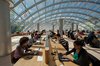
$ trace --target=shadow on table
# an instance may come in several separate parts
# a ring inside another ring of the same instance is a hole
[[[43,53],[39,51],[31,51],[33,52],[29,53],[30,54],[23,57],[25,60],[29,60],[33,58],[35,56],[42,56]]]

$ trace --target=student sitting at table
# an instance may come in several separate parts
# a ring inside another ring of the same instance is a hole
[[[29,49],[28,48],[29,38],[27,37],[22,37],[19,42],[20,43],[16,48],[12,55],[12,63],[16,63],[19,59],[20,58],[23,56],[30,54],[26,52],[28,51],[32,51]]]
[[[73,40],[75,40],[74,33],[74,31],[71,31],[70,34],[70,38]]]
[[[57,36],[58,41],[59,40],[61,36],[59,32],[59,30],[57,30],[57,35],[56,33]]]
[[[76,40],[76,42],[75,40],[73,46],[74,44],[74,48],[72,50],[65,53],[62,55],[67,55],[73,52],[74,52],[73,58],[74,59],[70,58],[69,59],[80,66],[89,66],[90,62],[90,60],[88,54],[86,50],[82,48],[83,44],[80,40]]]
[[[80,32],[81,31],[77,30],[74,36],[77,41],[78,37],[80,37]]]
[[[92,41],[97,40],[97,38],[95,34],[95,32],[90,32],[87,38],[87,40],[88,42],[86,43],[90,44],[91,47],[94,47],[95,43]]]

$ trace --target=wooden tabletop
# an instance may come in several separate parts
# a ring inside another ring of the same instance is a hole
[[[66,62],[63,62],[63,63],[59,61],[58,57],[55,58],[57,59],[53,61],[56,63],[53,64],[52,62],[52,65],[61,66],[79,66],[74,63],[70,61]],[[50,42],[52,50],[54,50],[55,47],[55,45],[58,51],[58,53],[67,51],[63,48],[63,46],[57,42],[55,43],[51,41],[50,40],[51,44]],[[66,56],[69,57],[73,57],[70,55]]]
[[[64,52],[62,51],[66,51],[60,43],[59,45],[57,41],[57,43],[55,43],[51,41],[50,42],[49,54],[47,50],[47,54],[46,55],[46,50],[44,45],[34,45],[29,49],[36,50],[40,48],[41,49],[37,51],[42,52],[42,54],[40,55],[35,56],[31,56],[31,55],[20,58],[14,65],[15,66],[56,66],[54,65],[59,66],[78,66],[76,64],[70,61],[69,62],[65,62],[61,63],[58,59],[55,60],[53,56],[52,57],[51,53],[53,50],[53,48],[54,50],[56,45],[58,51],[60,52],[60,51]],[[48,65],[46,62],[48,61]],[[38,59],[39,57],[40,59],[40,60]],[[29,60],[29,58],[30,58],[30,59]],[[42,59],[43,60],[41,60],[41,59]],[[47,60],[47,59],[48,59],[49,60]]]
[[[37,55],[34,56],[30,55],[20,58],[14,65],[15,66],[48,66],[45,62],[45,47],[44,49],[42,45],[40,45],[39,44],[39,48],[37,44],[36,46],[34,45],[29,49],[36,50],[37,50],[43,54],[39,55],[35,56]],[[37,49],[41,48],[40,49],[40,50]],[[40,57],[40,61],[39,59]],[[42,46],[42,49],[41,47]],[[30,58],[30,59],[29,60],[29,58]],[[41,59],[42,59],[42,60],[41,61]]]
[[[100,41],[100,38],[97,39]]]

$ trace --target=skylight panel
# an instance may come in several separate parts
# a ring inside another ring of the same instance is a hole
[[[29,12],[27,12],[23,14],[22,17],[24,19],[25,19],[29,16]]]
[[[37,2],[35,3],[42,1],[40,0],[34,0]]]
[[[62,1],[63,0],[55,0],[56,3],[58,3]]]
[[[38,6],[37,4],[38,9],[44,8],[45,6],[45,2],[42,3],[41,2]]]
[[[36,5],[35,7],[34,7],[28,11],[31,13],[31,14],[37,11]]]
[[[46,6],[53,4],[53,0],[46,0]]]
[[[25,12],[25,8],[22,3],[20,4],[14,8],[14,11],[19,14],[23,12],[24,10]]]
[[[12,0],[14,4],[18,2],[20,0]]]
[[[10,19],[15,19],[17,16],[13,11],[10,11]]]
[[[26,6],[28,8],[34,4],[34,0],[24,0],[23,2]]]

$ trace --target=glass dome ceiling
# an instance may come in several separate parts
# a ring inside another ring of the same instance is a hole
[[[63,18],[65,22],[71,22],[78,23],[82,25],[83,24],[87,27],[89,26],[86,24],[90,24],[90,23],[93,24],[95,28],[100,28],[100,0],[10,0],[10,1],[13,5],[14,6],[10,7],[10,11],[11,17],[10,16],[11,20],[11,23],[15,23],[19,25],[20,27],[21,25],[25,26],[25,30],[26,28],[28,29],[32,26],[33,26],[34,23],[48,22],[50,23],[57,22],[58,19]],[[88,23],[86,22],[90,22]]]

